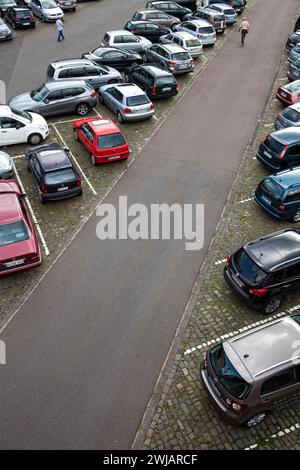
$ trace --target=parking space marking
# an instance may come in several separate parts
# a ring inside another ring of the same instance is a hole
[[[69,119],[71,120],[66,120],[56,121],[52,123],[49,122],[48,125],[52,124],[53,125],[64,124],[68,123],[72,123],[76,121],[77,120],[79,119]]]
[[[295,423],[295,424],[289,427],[279,431],[265,438],[264,441],[266,443],[270,440],[279,438],[296,431],[299,430],[300,430],[300,423]],[[258,447],[259,443],[255,443],[243,449],[244,450],[252,450]]]
[[[247,198],[236,202],[239,204],[248,203],[246,202],[254,201],[254,198],[253,197],[249,197],[251,198]]]
[[[90,182],[77,160],[76,158],[70,150],[70,154],[73,159],[74,160],[82,175],[88,185],[90,189],[93,193],[95,195],[97,195],[97,193],[93,186]],[[68,147],[64,139],[54,123],[51,123],[52,126],[59,137],[61,141],[65,147]]]
[[[33,221],[35,225],[41,241],[41,243],[44,249],[45,253],[46,257],[47,256],[51,253],[50,252],[43,234],[38,221],[35,214],[31,204],[27,196],[26,197],[26,203],[29,211],[31,215]],[[23,185],[22,181],[16,168],[14,162],[13,164],[14,170],[16,177],[17,180],[22,192],[25,193],[25,189]]]
[[[212,345],[221,341],[237,335],[246,331],[247,330],[252,329],[256,327],[290,314],[296,310],[300,309],[300,304],[289,309],[285,312],[278,313],[264,319],[242,327],[237,330],[229,332],[218,337],[207,341],[199,345],[186,350],[183,355],[187,355]]]
[[[270,124],[265,124],[264,127],[269,127],[274,126],[274,123],[268,123]]]
[[[225,259],[219,260],[216,261],[215,264],[216,265],[224,264],[226,261],[226,257]]]
[[[283,77],[285,78],[279,78],[278,81],[286,81],[287,79],[287,77]]]
[[[19,154],[21,155],[17,155],[12,157],[14,159],[12,160],[23,158],[25,158],[25,154]]]
[[[102,118],[102,115],[98,112],[96,108],[94,108],[95,113],[96,113],[99,118]]]

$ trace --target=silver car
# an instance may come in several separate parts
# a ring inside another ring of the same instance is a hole
[[[180,20],[176,17],[155,9],[146,9],[144,10],[140,10],[135,12],[132,17],[132,20],[145,20],[154,22],[162,26],[165,26],[172,29],[178,24],[180,23]]]
[[[1,18],[0,19],[0,41],[8,40],[12,39],[12,33],[9,27],[5,24]]]
[[[184,48],[190,53],[191,57],[196,58],[202,55],[203,49],[201,41],[190,33],[183,31],[185,32],[176,32],[165,35],[160,37],[160,42],[164,44],[170,44],[174,43]]]
[[[26,111],[38,113],[43,116],[49,116],[70,113],[75,113],[81,116],[87,115],[92,108],[96,106],[97,102],[97,96],[95,90],[83,81],[77,81],[66,81],[52,82],[41,85],[40,87],[30,92],[25,93],[16,97],[9,101],[10,106],[20,111]]]
[[[277,115],[274,124],[275,129],[278,130],[288,127],[300,127],[300,103],[298,102],[284,109],[282,112]]]
[[[76,6],[77,0],[56,0],[57,5],[63,10],[61,11],[71,11],[75,12],[76,10]]]
[[[130,32],[125,30],[117,30],[106,32],[101,43],[101,46],[108,47],[115,47],[132,51],[140,53],[144,50],[144,48],[152,44],[152,42],[141,36],[137,36]]]
[[[155,44],[145,50],[143,54],[143,58],[145,62],[151,62],[158,63],[168,70],[173,74],[179,74],[191,72],[194,70],[194,61],[189,52],[185,49],[173,43],[174,44]]]
[[[32,0],[30,4],[30,8],[35,16],[39,18],[44,22],[48,22],[55,21],[64,17],[64,14],[61,8],[57,4],[54,0]]]
[[[176,25],[176,30],[182,32],[187,32],[191,34],[201,40],[202,45],[214,45],[216,41],[216,34],[215,30],[212,25],[205,20],[197,19],[195,20],[189,20],[184,22],[177,26]]]
[[[137,121],[147,119],[153,116],[154,112],[154,106],[142,89],[141,89],[136,85],[132,83],[124,83],[122,84],[117,84],[112,86],[108,85],[104,86],[99,89],[99,99],[100,103],[105,104],[116,114],[119,122],[130,121]]]
[[[298,44],[294,46],[290,52],[288,57],[288,61],[291,63],[293,63],[298,59],[300,58],[300,44]]]
[[[107,84],[122,82],[122,77],[119,71],[115,70],[114,68],[102,65],[96,65],[91,61],[87,59],[68,59],[51,63],[47,71],[47,82],[66,80],[83,80],[97,91],[101,85]]]
[[[8,8],[13,7],[17,7],[17,3],[13,0],[0,0],[0,16],[3,16],[6,12]]]
[[[8,179],[12,178],[13,174],[13,163],[12,159],[9,154],[5,153],[7,152],[0,151],[0,179]]]

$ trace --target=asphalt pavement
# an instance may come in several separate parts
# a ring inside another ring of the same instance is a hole
[[[181,203],[201,203],[205,205],[205,247],[199,252],[186,251],[184,241],[133,241],[121,240],[99,241],[96,236],[97,216],[93,217],[84,227],[0,336],[7,346],[7,366],[0,366],[0,447],[6,449],[19,448],[26,449],[35,448],[124,449],[130,447],[181,317],[238,169],[244,151],[251,138],[269,92],[275,68],[298,7],[298,0],[258,0],[248,16],[252,27],[243,49],[240,45],[238,33],[234,32],[194,83],[189,91],[153,136],[130,168],[104,201],[118,206],[118,195],[128,195],[128,203]]]

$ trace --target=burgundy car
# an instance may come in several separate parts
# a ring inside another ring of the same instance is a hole
[[[2,180],[0,183],[0,276],[13,273],[41,265],[41,252],[36,232],[24,201],[24,196],[15,180]]]
[[[300,99],[300,80],[296,80],[288,84],[280,86],[277,90],[276,95],[276,96],[279,101],[286,106],[289,106],[299,101]]]

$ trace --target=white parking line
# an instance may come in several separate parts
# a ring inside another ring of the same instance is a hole
[[[13,158],[12,156],[13,160],[23,158],[25,158],[25,154],[20,154],[22,155],[13,156]]]
[[[286,81],[287,79],[287,77],[283,77],[285,78],[279,78],[278,81]]]
[[[102,115],[98,112],[96,108],[94,108],[95,113],[96,113],[99,118],[102,118]]]
[[[245,331],[264,324],[276,319],[292,313],[294,311],[300,309],[300,305],[295,305],[297,306],[292,307],[285,312],[278,313],[266,318],[256,322],[240,328],[240,329],[226,333],[217,338],[211,339],[195,347],[188,349],[184,352],[184,355],[187,355],[212,345],[221,341],[237,335]]]
[[[270,124],[265,124],[264,127],[269,127],[274,126],[274,123],[268,123]]]
[[[237,202],[239,204],[241,204],[249,202],[254,200],[254,198],[252,197],[250,198],[244,199]]]
[[[94,195],[97,195],[97,193],[93,186],[90,182],[77,160],[71,151],[70,150],[70,154],[73,159],[74,160],[82,175]],[[51,124],[54,129],[65,147],[68,147],[65,141],[55,125],[56,124],[51,123]]]
[[[224,264],[226,261],[226,257],[225,259],[219,260],[216,261],[215,264],[216,265]]]
[[[266,443],[270,440],[279,438],[296,431],[296,430],[300,430],[300,423],[295,423],[295,424],[289,427],[279,431],[265,438],[264,441]],[[255,443],[243,449],[246,450],[252,450],[258,447],[259,443]]]
[[[26,199],[26,203],[29,211],[31,215],[33,221],[35,225],[41,241],[41,243],[44,249],[45,253],[46,257],[47,256],[51,253],[50,252],[43,234],[38,221],[34,212],[31,204],[27,196]],[[22,182],[14,163],[13,163],[15,175],[22,192],[25,193],[25,190]]]
[[[49,122],[48,124],[56,125],[70,123],[76,122],[77,120],[81,119],[79,115],[77,118],[73,119],[65,120],[55,121],[52,123]],[[98,117],[102,117],[99,113],[95,107],[93,110],[96,114]],[[92,117],[94,116],[89,116]]]

